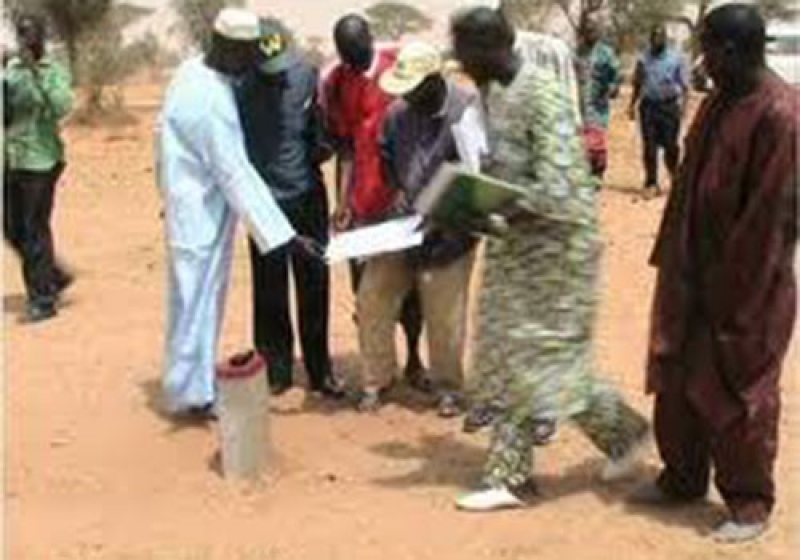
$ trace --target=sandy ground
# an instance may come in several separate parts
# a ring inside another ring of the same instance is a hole
[[[796,469],[796,409],[797,382],[786,373],[787,402],[778,475],[780,501],[770,533],[761,542],[736,548],[714,546],[704,535],[722,514],[718,500],[689,510],[669,512],[631,511],[621,499],[634,482],[606,487],[596,480],[602,460],[575,430],[565,426],[558,441],[538,454],[537,471],[543,493],[542,503],[530,509],[484,516],[455,512],[451,500],[479,478],[486,440],[460,434],[460,421],[441,421],[428,409],[402,398],[375,416],[360,416],[348,408],[329,408],[307,401],[299,388],[272,405],[277,472],[263,488],[244,488],[223,482],[212,464],[218,441],[213,427],[178,428],[157,413],[164,308],[164,259],[158,195],[153,185],[151,131],[158,90],[133,91],[127,95],[140,122],[117,129],[69,129],[70,167],[59,192],[56,222],[60,248],[80,276],[58,319],[35,327],[17,324],[24,303],[18,265],[12,254],[5,255],[6,484],[5,489],[7,551],[12,559],[226,560],[585,559],[613,557],[640,559],[787,559],[794,548],[790,480]],[[614,125],[611,188],[602,194],[602,215],[606,240],[602,307],[599,320],[598,360],[640,410],[649,411],[650,401],[642,394],[644,346],[653,276],[645,264],[664,201],[642,202],[629,190],[639,185],[638,150],[632,125],[618,117]],[[222,348],[224,354],[246,347],[249,340],[249,274],[243,240],[239,242]],[[335,270],[332,339],[338,372],[348,374],[357,368],[357,346],[350,318],[353,306],[344,268]],[[640,480],[656,471],[655,452]]]

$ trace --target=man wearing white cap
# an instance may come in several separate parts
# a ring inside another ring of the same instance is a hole
[[[361,409],[375,409],[379,403],[378,394],[390,384],[397,368],[394,338],[394,319],[400,311],[404,300],[415,287],[419,290],[427,332],[433,378],[439,392],[439,414],[445,418],[458,414],[463,375],[462,360],[466,322],[467,297],[477,238],[469,233],[458,233],[436,229],[427,232],[423,247],[404,253],[393,253],[374,257],[367,262],[358,293],[359,334],[366,375],[366,387],[361,403]],[[382,142],[383,172],[387,185],[397,190],[402,211],[415,200],[445,162],[477,159],[459,153],[453,129],[467,115],[478,121],[481,115],[477,91],[454,84],[443,76],[444,61],[438,50],[429,44],[417,42],[408,45],[400,51],[397,61],[380,79],[380,86],[387,93],[398,98],[390,108],[384,123]]]
[[[205,55],[186,61],[179,69],[169,88],[159,120],[158,153],[159,184],[164,197],[169,278],[168,293],[168,317],[163,384],[168,412],[203,417],[211,414],[214,397],[214,372],[217,342],[222,322],[237,216],[243,218],[260,251],[264,253],[298,238],[247,157],[232,86],[233,81],[255,63],[260,26],[257,16],[240,9],[224,9],[216,18],[211,46]],[[309,247],[303,239],[293,245]]]

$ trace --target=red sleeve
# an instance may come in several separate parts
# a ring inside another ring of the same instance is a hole
[[[325,123],[328,131],[334,138],[352,140],[353,132],[347,121],[342,101],[344,97],[342,75],[342,66],[336,65],[324,71],[320,87],[320,103],[325,119]]]
[[[388,107],[391,101],[388,97],[376,91],[372,91],[370,95],[366,96],[364,110],[364,119],[358,129],[354,142],[357,176],[356,187],[352,195],[352,201],[355,213],[359,216],[365,218],[373,218],[386,211],[393,201],[395,193],[384,184],[380,143],[380,138],[384,121]]]

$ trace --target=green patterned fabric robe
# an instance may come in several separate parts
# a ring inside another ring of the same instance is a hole
[[[558,66],[540,52],[562,54],[537,36],[520,35],[519,42],[523,64],[515,80],[507,87],[493,86],[486,97],[491,158],[485,172],[526,189],[530,213],[501,238],[490,238],[487,245],[484,284],[480,302],[478,342],[475,369],[475,405],[493,403],[505,412],[495,424],[486,479],[487,484],[516,486],[526,481],[530,470],[533,420],[573,418],[595,444],[608,456],[620,457],[646,429],[646,421],[624,403],[615,391],[593,377],[592,336],[596,303],[595,287],[600,249],[596,207],[596,193],[583,150],[574,88],[555,71]],[[562,66],[570,63],[569,52],[561,56]]]

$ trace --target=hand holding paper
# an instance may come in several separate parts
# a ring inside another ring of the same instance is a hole
[[[363,258],[381,254],[395,252],[422,245],[424,234],[422,230],[423,218],[417,214],[408,217],[391,220],[377,225],[364,227],[337,235],[331,239],[325,255],[328,262],[333,263],[351,259]]]

